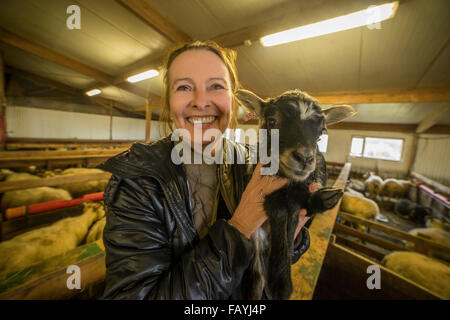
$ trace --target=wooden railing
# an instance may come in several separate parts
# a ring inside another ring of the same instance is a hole
[[[313,296],[315,288],[328,247],[331,237],[332,232],[340,206],[340,200],[334,208],[315,216],[309,228],[310,238],[310,249],[301,257],[297,263],[292,266],[293,293],[291,297],[292,300],[311,300]],[[336,188],[344,189],[350,173],[351,163],[346,163],[340,173],[333,187]]]

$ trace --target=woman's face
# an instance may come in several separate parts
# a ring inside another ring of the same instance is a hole
[[[232,113],[232,94],[230,76],[227,68],[219,56],[212,52],[204,49],[193,49],[182,53],[174,59],[169,69],[169,95],[170,115],[177,129],[184,129],[188,130],[191,136],[191,142],[198,144],[200,143],[204,146],[212,141],[201,137],[201,141],[198,139],[194,141],[194,122],[197,127],[202,129],[202,137],[206,129],[219,129],[223,134],[229,125]]]

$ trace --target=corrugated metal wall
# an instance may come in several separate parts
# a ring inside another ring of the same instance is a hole
[[[102,115],[89,114],[43,109],[12,106],[7,106],[6,111],[7,137],[34,138],[50,138],[71,139],[75,138],[80,139],[91,139],[106,140],[110,139],[110,117]],[[120,117],[113,117],[112,130],[112,139],[123,140],[145,140],[145,120],[135,119]],[[152,120],[150,140],[154,140],[159,138],[159,123]]]
[[[419,139],[416,160],[413,170],[425,176],[448,186],[450,186],[450,135],[421,135]]]

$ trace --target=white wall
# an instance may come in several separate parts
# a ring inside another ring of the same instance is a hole
[[[110,139],[110,116],[43,109],[11,106],[6,107],[6,115],[7,137],[34,138],[50,138],[71,139],[75,138],[80,139],[87,139],[106,140]],[[145,140],[145,120],[121,117],[113,117],[112,126],[112,139],[119,140]],[[152,120],[150,140],[155,140],[159,138],[159,122]]]
[[[344,163],[347,162],[352,162],[352,170],[365,171],[372,170],[376,172],[380,172],[395,177],[402,177],[407,175],[408,171],[408,167],[411,159],[412,153],[413,134],[409,134],[393,132],[364,131],[350,130],[334,130],[330,129],[328,132],[328,144],[327,151],[324,155],[327,161]],[[349,155],[351,142],[353,136],[391,138],[404,139],[402,157],[400,161],[395,161],[372,159],[357,157],[352,157]]]

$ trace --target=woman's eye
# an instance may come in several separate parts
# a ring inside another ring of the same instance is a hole
[[[185,91],[189,90],[189,87],[186,85],[181,85],[177,87],[176,90],[177,91]]]
[[[210,87],[214,90],[217,90],[224,89],[224,86],[220,84],[214,84]]]

